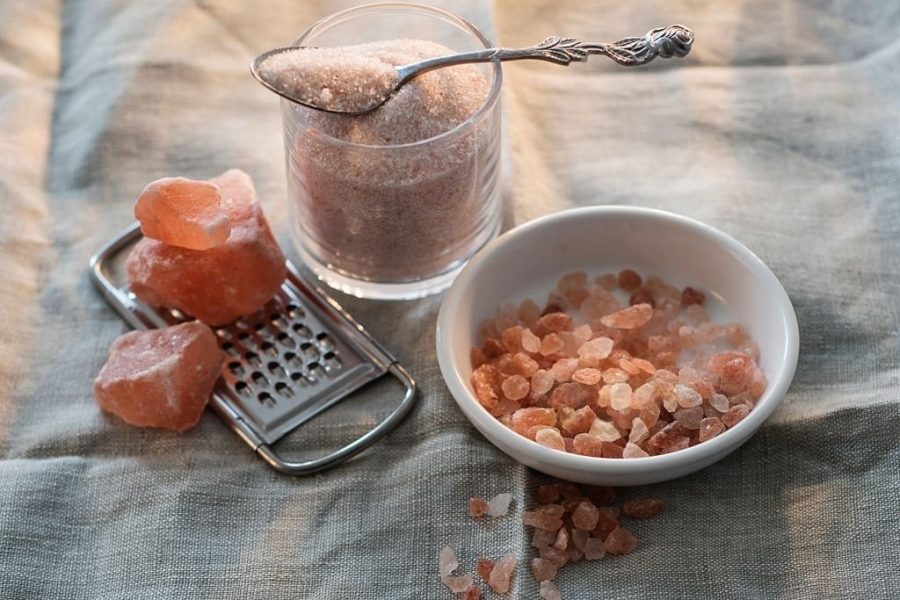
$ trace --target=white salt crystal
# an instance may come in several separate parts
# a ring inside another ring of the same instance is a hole
[[[542,581],[540,584],[540,588],[539,592],[542,599],[545,600],[561,600],[560,590],[550,581]]]
[[[498,517],[506,515],[510,504],[512,500],[512,495],[508,493],[500,493],[489,501],[488,504],[487,514],[492,517]]]

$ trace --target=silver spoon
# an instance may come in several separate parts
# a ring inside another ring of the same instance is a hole
[[[329,95],[299,97],[295,92],[270,70],[261,68],[267,59],[283,53],[316,50],[312,47],[294,46],[274,49],[261,54],[251,62],[251,71],[254,77],[267,88],[286,99],[308,107],[329,112],[347,114],[361,114],[371,111],[385,103],[403,84],[420,74],[437,68],[466,63],[531,59],[542,60],[568,66],[572,61],[586,62],[589,55],[605,55],[622,66],[640,66],[648,63],[658,56],[663,58],[684,57],[690,52],[694,37],[692,29],[679,25],[672,25],[651,30],[642,37],[628,37],[612,43],[585,43],[572,38],[549,37],[536,46],[518,49],[492,48],[432,58],[409,64],[395,67],[396,76],[383,82],[358,102],[341,105],[329,104]]]

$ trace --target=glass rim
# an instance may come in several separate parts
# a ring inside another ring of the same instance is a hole
[[[491,41],[474,25],[467,20],[443,9],[418,3],[396,2],[376,2],[348,8],[331,14],[318,20],[309,27],[294,41],[293,45],[298,46],[318,29],[336,20],[343,20],[350,14],[372,9],[417,9],[435,14],[455,24],[470,34],[487,48],[493,47]],[[495,106],[499,99],[502,76],[502,71],[499,61],[490,62],[494,74],[491,87],[485,100],[472,115],[452,128],[437,135],[421,140],[399,144],[380,145],[374,144],[363,144],[340,139],[330,135],[322,130],[317,130],[319,135],[327,142],[356,148],[375,149],[405,149],[442,141],[453,136],[463,129],[467,128],[480,119]],[[292,107],[302,105],[282,97],[282,103]]]

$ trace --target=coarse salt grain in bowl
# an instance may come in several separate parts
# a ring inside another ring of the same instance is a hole
[[[796,318],[788,296],[774,275],[756,256],[734,239],[706,225],[675,214],[646,208],[606,206],[567,210],[537,219],[501,236],[478,253],[453,284],[442,305],[437,326],[437,351],[442,375],[465,416],[496,446],[517,460],[547,474],[582,483],[613,485],[647,484],[680,477],[715,462],[743,444],[777,407],[787,390],[796,368],[799,340]],[[752,411],[732,428],[696,446],[659,456],[609,459],[569,454],[543,447],[506,427],[477,402],[469,382],[473,371],[468,353],[477,343],[477,328],[483,320],[494,316],[501,304],[531,299],[541,303],[563,275],[584,270],[590,276],[619,272],[624,268],[658,276],[681,287],[691,286],[707,293],[707,307],[713,320],[740,322],[760,347],[760,365],[770,384]]]

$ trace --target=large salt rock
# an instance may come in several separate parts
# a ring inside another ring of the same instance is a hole
[[[221,195],[217,186],[209,182],[192,180],[181,177],[159,179],[147,185],[135,204],[134,215],[140,222],[143,235],[172,245],[195,250],[205,250],[227,241],[230,233],[230,220],[221,206]]]
[[[127,272],[131,290],[150,305],[175,307],[210,325],[225,324],[261,308],[278,290],[285,277],[285,259],[270,230],[258,202],[252,180],[245,172],[233,169],[211,180],[219,189],[222,199],[222,207],[231,221],[231,234],[224,243],[203,251],[176,247],[145,237],[134,246],[127,260]]]
[[[98,403],[103,410],[117,415],[130,424],[142,427],[157,427],[182,432],[194,427],[200,419],[221,369],[224,358],[210,329],[204,324],[194,321],[162,329],[130,332],[118,338],[110,348],[109,358],[94,382],[94,392]]]

